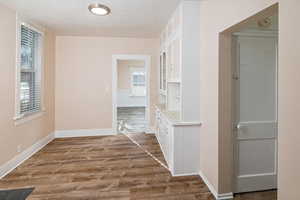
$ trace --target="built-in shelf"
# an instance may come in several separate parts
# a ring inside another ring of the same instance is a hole
[[[165,99],[161,98],[165,104],[167,110],[176,111],[180,112],[181,120],[188,121],[198,121],[200,117],[200,80],[199,76],[200,72],[200,61],[198,56],[200,51],[199,38],[200,31],[198,26],[194,26],[194,24],[200,23],[198,18],[199,16],[199,2],[188,1],[184,1],[174,12],[166,27],[162,31],[161,36],[160,84],[160,88],[165,90]]]
[[[166,161],[172,174],[177,176],[189,174],[199,174],[199,147],[200,129],[201,125],[200,120],[200,79],[199,81],[200,68],[199,51],[200,53],[199,37],[200,33],[199,26],[194,26],[200,24],[200,3],[196,1],[182,1],[172,16],[161,35],[160,70],[160,89],[165,91],[164,95],[160,95],[160,101],[161,105],[156,105],[156,124],[155,122],[156,135]]]

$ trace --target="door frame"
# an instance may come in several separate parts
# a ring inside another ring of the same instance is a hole
[[[240,80],[239,77],[239,71],[240,57],[239,52],[238,37],[248,37],[273,38],[278,38],[278,31],[252,31],[250,32],[237,32],[232,34],[232,43],[233,59],[234,63],[232,65],[232,118],[232,122],[233,130],[232,128],[233,142],[233,193],[240,193],[237,190],[237,167],[239,161],[237,155],[237,128],[236,130],[237,121],[239,117],[240,102],[236,100],[239,93]],[[276,89],[275,92],[276,98],[275,96],[276,105],[275,110],[276,108],[276,114],[275,118],[277,123],[276,142],[276,146],[275,169],[277,177],[278,175],[278,66],[279,68],[278,61],[278,40],[276,43],[276,81],[275,85]],[[238,82],[236,79],[238,76]]]
[[[144,61],[145,65],[146,79],[146,111],[145,115],[147,123],[146,132],[150,130],[150,76],[151,56],[149,55],[136,55],[122,54],[118,54],[116,55],[112,55],[112,127],[116,134],[118,133],[117,128],[117,98],[118,86],[117,88],[118,82],[118,61],[123,60],[139,60]]]

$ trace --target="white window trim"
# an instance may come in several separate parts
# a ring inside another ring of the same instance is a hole
[[[44,111],[38,111],[40,112],[31,113],[30,115],[26,115],[20,118],[13,119],[15,120],[15,126],[18,126],[31,121],[39,118],[43,116],[46,112]]]
[[[133,67],[130,67],[130,75],[131,81],[130,79],[131,91],[130,97],[146,97],[146,93],[145,95],[137,95],[132,92],[134,87],[136,87],[133,84],[133,77],[135,72],[144,72],[145,76],[145,89],[146,87],[146,75],[144,69],[144,67],[140,66],[142,67],[138,67],[137,66]],[[144,70],[139,70],[139,69],[143,69]]]
[[[15,75],[16,79],[15,90],[15,115],[13,119],[15,122],[15,126],[25,123],[29,121],[31,121],[44,115],[46,111],[44,101],[44,47],[44,31],[41,30],[35,26],[25,22],[22,20],[17,16],[16,31],[16,65],[15,70],[16,74]],[[39,111],[25,114],[21,114],[20,111],[20,79],[21,69],[20,64],[21,64],[20,60],[21,42],[21,26],[23,25],[41,34],[42,36],[40,46],[41,50],[42,48],[41,55],[41,66],[40,70],[41,86],[41,94],[40,92],[41,98],[41,110]]]

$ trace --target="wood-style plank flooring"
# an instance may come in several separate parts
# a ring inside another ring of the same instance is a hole
[[[127,133],[126,136],[135,143],[147,153],[159,162],[165,167],[168,168],[167,162],[165,161],[164,157],[157,140],[154,134],[149,135],[138,133]]]
[[[135,144],[125,135],[94,137],[76,138],[56,139],[41,150],[0,181],[0,189],[13,189],[20,188],[35,187],[33,193],[29,196],[28,200],[56,200],[60,199],[65,200],[135,200],[213,200],[214,198],[204,183],[198,176],[176,177],[171,177],[169,171],[163,167],[154,159],[144,151],[144,147],[150,152],[159,157],[162,155],[157,152],[158,147],[153,142],[153,136],[144,134],[143,145],[140,147]],[[276,200],[275,192],[264,193],[248,194],[236,197],[237,200]],[[150,142],[146,142],[148,137]]]

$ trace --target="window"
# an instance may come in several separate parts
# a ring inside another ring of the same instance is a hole
[[[20,117],[41,111],[41,77],[42,57],[41,50],[42,34],[38,32],[26,25],[22,24],[20,28],[20,37],[18,67],[18,84],[17,107],[17,115]]]
[[[132,88],[132,95],[135,96],[146,96],[146,82],[145,73],[143,72],[132,72],[132,84],[131,82]]]
[[[136,72],[134,73],[133,74],[133,79],[132,77],[133,81],[133,86],[145,86],[145,74],[142,72]]]

